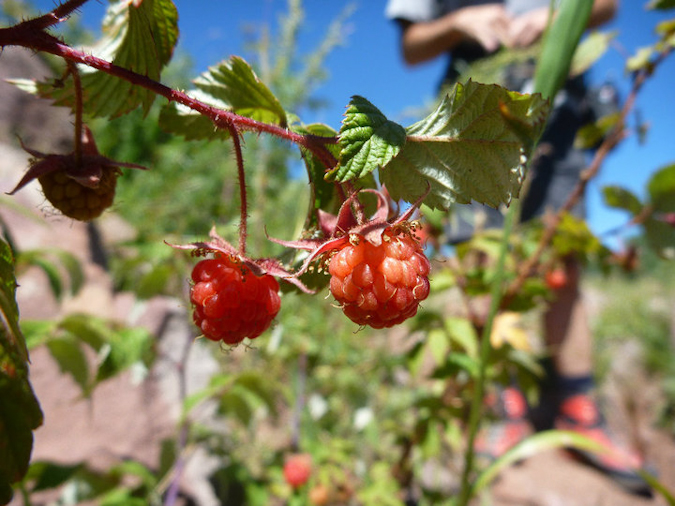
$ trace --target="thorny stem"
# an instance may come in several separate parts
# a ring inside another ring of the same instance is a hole
[[[70,0],[59,5],[50,12],[42,16],[21,23],[32,30],[44,30],[52,26],[62,22],[76,10],[86,3],[89,0]]]
[[[246,253],[247,225],[248,212],[247,203],[247,197],[245,175],[243,157],[241,146],[241,140],[236,129],[233,125],[228,126],[233,142],[237,164],[238,174],[238,179],[240,194],[240,213],[239,236],[239,253],[244,257]]]
[[[248,130],[271,135],[287,140],[312,152],[327,169],[334,167],[338,162],[325,145],[337,143],[337,138],[312,135],[303,135],[279,126],[262,122],[205,104],[181,91],[175,90],[157,81],[92,55],[82,52],[62,43],[57,39],[42,29],[58,22],[57,15],[65,16],[83,4],[86,0],[74,0],[62,5],[47,15],[20,23],[10,27],[0,29],[0,48],[11,45],[21,46],[59,56],[70,62],[82,64],[122,79],[132,84],[149,90],[165,98],[170,102],[177,102],[211,119],[218,128],[234,128],[238,131]]]
[[[77,166],[81,166],[82,152],[83,120],[83,102],[81,81],[79,72],[76,65],[73,62],[66,60],[69,72],[73,79],[75,95],[75,113],[74,136],[74,149]]]
[[[653,74],[656,69],[668,56],[673,50],[673,46],[667,46],[649,66],[640,70],[635,76],[631,90],[623,106],[617,123],[597,150],[588,168],[583,171],[578,182],[566,202],[555,214],[545,221],[545,228],[535,251],[520,267],[516,278],[507,289],[505,296],[502,302],[502,307],[508,306],[541,260],[542,255],[553,239],[563,218],[579,201],[584,194],[589,183],[599,172],[602,165],[609,154],[626,136],[626,119],[629,113],[633,110],[637,96],[648,78]]]

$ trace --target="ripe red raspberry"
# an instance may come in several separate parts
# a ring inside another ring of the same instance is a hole
[[[567,286],[568,282],[568,278],[566,273],[564,269],[560,267],[547,271],[545,275],[545,281],[548,287],[552,290],[559,290]]]
[[[275,278],[268,274],[258,277],[244,264],[229,256],[220,255],[215,258],[203,260],[196,264],[192,272],[192,278],[195,284],[191,287],[191,301],[194,305],[193,321],[200,328],[204,336],[213,341],[222,341],[229,345],[236,345],[245,338],[254,339],[268,328],[280,309],[279,285]]]
[[[428,278],[430,264],[417,240],[407,231],[399,228],[389,227],[383,231],[381,244],[375,245],[361,236],[354,234],[351,241],[334,254],[329,263],[330,289],[336,300],[342,304],[343,311],[351,320],[360,325],[368,325],[374,328],[382,328],[394,326],[415,315],[420,302],[428,297],[430,287]]]
[[[82,184],[67,175],[66,171],[60,170],[50,172],[39,177],[38,180],[42,188],[45,198],[58,210],[64,215],[80,221],[89,221],[101,215],[103,211],[111,206],[114,200],[117,178],[122,172],[118,169],[113,167],[101,171],[101,178],[97,185],[89,187]]]
[[[294,488],[298,488],[306,483],[309,479],[312,469],[312,460],[310,454],[294,454],[287,457],[283,468],[283,472],[286,482]]]

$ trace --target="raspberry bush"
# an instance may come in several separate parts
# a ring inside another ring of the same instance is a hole
[[[352,96],[338,131],[324,124],[303,123],[297,112],[306,83],[291,82],[294,93],[273,93],[279,86],[238,56],[224,60],[197,77],[188,93],[163,84],[161,74],[178,40],[177,10],[171,0],[111,2],[100,47],[107,47],[106,57],[73,47],[50,32],[87,0],[68,0],[50,13],[0,29],[0,47],[19,45],[64,61],[60,78],[23,87],[72,110],[74,150],[67,154],[43,154],[24,147],[32,156],[29,168],[12,193],[37,179],[46,198],[66,216],[79,220],[96,219],[112,204],[121,167],[141,167],[101,156],[84,118],[112,119],[135,110],[147,114],[158,96],[163,98],[157,123],[173,139],[208,141],[232,153],[233,176],[220,169],[204,171],[226,181],[218,195],[229,203],[198,223],[215,223],[208,239],[174,247],[204,257],[192,269],[189,300],[197,333],[229,347],[262,335],[277,317],[282,318],[280,291],[287,291],[298,312],[277,327],[268,349],[255,354],[257,371],[235,370],[240,364],[226,355],[217,357],[227,365],[205,391],[185,400],[174,468],[147,493],[149,498],[170,481],[164,505],[176,503],[186,445],[210,439],[193,430],[192,408],[205,398],[216,401],[219,413],[249,429],[263,417],[285,407],[283,432],[273,451],[249,451],[264,430],[247,432],[245,444],[236,439],[236,429],[213,437],[215,452],[226,455],[234,477],[268,488],[256,497],[275,498],[281,473],[297,498],[313,472],[306,453],[290,456],[279,473],[284,453],[321,447],[322,439],[359,438],[357,445],[337,444],[324,452],[313,483],[331,483],[331,502],[395,503],[422,488],[417,445],[427,450],[456,443],[436,440],[438,434],[462,434],[466,455],[457,504],[465,505],[494,474],[474,481],[473,446],[486,382],[537,368],[505,345],[493,354],[487,337],[497,310],[523,310],[535,306],[544,295],[541,266],[563,218],[560,212],[526,242],[510,241],[508,226],[503,236],[479,236],[457,249],[459,261],[431,276],[429,261],[414,233],[413,214],[445,213],[455,204],[474,201],[495,207],[510,205],[518,196],[531,155],[546,122],[555,87],[567,75],[573,44],[553,40],[544,56],[547,66],[535,88],[546,95],[515,93],[496,84],[458,83],[430,114],[408,127],[395,123],[364,97]],[[5,305],[7,332],[0,337],[0,396],[31,412],[17,424],[14,410],[0,425],[13,433],[0,433],[0,448],[10,448],[20,455],[0,460],[0,500],[11,494],[10,483],[26,475],[33,431],[42,421],[28,378],[28,354],[18,324],[18,309]],[[364,384],[362,364],[384,363],[372,342],[355,342],[322,328],[328,290],[351,322],[376,329],[389,328],[422,313],[413,323],[422,337],[376,377],[377,393]],[[660,249],[669,251],[673,209],[668,199],[672,170],[665,168],[660,183],[650,185],[650,202],[615,190],[613,203],[630,211]],[[433,288],[440,292],[444,286],[458,286],[466,300],[475,295],[490,296],[490,313],[472,312],[461,323],[439,310],[420,308]],[[292,157],[302,158],[307,173],[309,210],[298,220],[289,220],[272,195],[290,193],[279,169],[290,166]],[[416,385],[411,374],[411,394],[394,407],[381,398],[402,385],[390,381],[402,364],[411,371],[430,361],[431,372]],[[579,187],[578,196],[625,131],[626,107]],[[634,62],[635,93],[673,46],[657,43],[654,61]],[[243,152],[267,135],[299,149],[300,153],[270,148],[251,165]],[[571,225],[577,253],[600,256],[601,250],[578,224]],[[11,250],[3,241],[3,293],[7,301],[14,301]],[[320,397],[353,393],[354,421]],[[308,72],[296,72],[288,55],[282,54],[279,79],[317,75],[309,62]],[[284,240],[265,241],[271,213],[283,226]],[[187,186],[166,183],[167,191],[183,192],[192,210],[203,211]],[[391,440],[395,450],[360,452],[359,443],[371,444]],[[165,236],[166,243],[204,235],[203,229]],[[444,221],[431,226],[441,248]],[[400,216],[390,208],[401,201],[412,205]],[[306,392],[312,391],[311,421],[305,410]],[[428,379],[442,381],[442,393],[428,388]],[[280,31],[294,43],[297,26]],[[317,504],[326,502],[325,491],[307,499]],[[183,166],[178,182],[196,175]],[[379,408],[386,412],[389,426],[377,420]],[[70,360],[61,352],[62,366],[76,368]],[[146,177],[163,177],[161,165]],[[145,174],[133,180],[143,191]],[[184,360],[177,368],[185,386]],[[662,26],[663,43],[673,29]],[[342,345],[332,358],[326,350]],[[356,473],[355,460],[367,464]],[[470,411],[469,424],[458,423]],[[109,361],[123,361],[119,351]],[[289,16],[289,25],[303,16]]]

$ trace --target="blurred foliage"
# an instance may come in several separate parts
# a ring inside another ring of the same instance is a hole
[[[632,365],[647,374],[650,380],[660,382],[661,399],[657,415],[658,423],[675,435],[675,360],[675,346],[673,340],[674,327],[672,308],[672,302],[675,295],[672,288],[675,281],[675,266],[670,262],[660,259],[654,253],[645,255],[638,270],[628,274],[615,273],[611,276],[594,276],[589,281],[590,286],[603,296],[602,309],[593,323],[595,370],[600,381],[605,381],[612,371],[620,375],[622,371],[616,371],[614,365],[619,355],[626,353],[626,345],[634,344],[638,354],[632,358]]]

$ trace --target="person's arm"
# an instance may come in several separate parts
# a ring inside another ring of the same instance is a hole
[[[430,60],[454,48],[461,43],[467,41],[476,42],[481,45],[489,52],[496,50],[504,41],[508,33],[508,16],[502,4],[487,4],[483,5],[461,8],[433,21],[412,23],[402,21],[402,52],[405,62],[412,65]]]
[[[509,31],[509,35],[507,45],[510,47],[527,47],[540,39],[547,25],[548,19],[548,8],[544,7],[516,17],[512,20]],[[591,13],[588,25],[590,29],[601,25],[612,19],[617,9],[618,0],[595,0]]]

